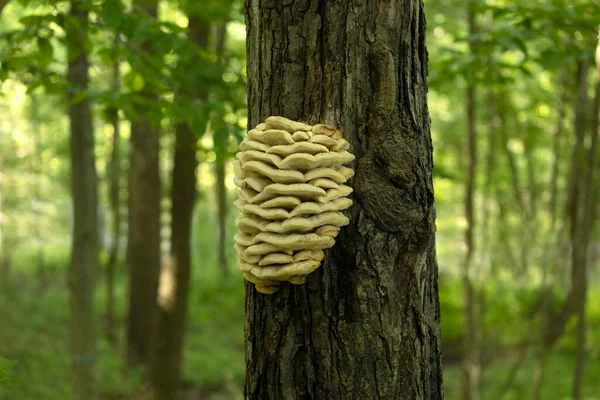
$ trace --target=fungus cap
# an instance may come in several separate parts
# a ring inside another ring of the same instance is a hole
[[[333,246],[342,226],[347,225],[350,221],[342,212],[352,205],[352,200],[348,198],[352,191],[351,185],[344,185],[355,173],[352,169],[343,165],[354,160],[354,155],[349,151],[350,145],[339,130],[323,124],[311,125],[278,116],[273,116],[249,131],[242,143],[233,165],[235,177],[234,182],[238,188],[238,198],[233,204],[242,214],[235,222],[239,231],[234,238],[239,268],[246,280],[252,283],[260,293],[271,294],[279,290],[283,281],[298,285],[305,283],[308,275],[320,266],[325,256],[324,250]]]

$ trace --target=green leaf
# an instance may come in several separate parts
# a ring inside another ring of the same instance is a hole
[[[48,66],[53,60],[53,47],[48,39],[42,37],[38,37],[37,42],[39,50],[39,56],[38,61],[41,66]]]
[[[145,80],[139,72],[131,70],[123,76],[123,81],[126,87],[132,91],[137,92],[141,91],[145,85]]]
[[[9,374],[12,368],[16,362],[14,361],[8,360],[1,357],[0,358],[0,382],[6,381],[9,378]]]
[[[120,0],[106,0],[102,6],[102,16],[106,24],[109,26],[115,27],[120,25],[123,13],[123,7]]]

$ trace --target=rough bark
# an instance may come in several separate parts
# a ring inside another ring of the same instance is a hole
[[[76,102],[72,102],[77,93],[87,90],[89,64],[84,44],[87,37],[88,13],[82,1],[71,1],[70,19],[67,24],[67,37],[69,57],[67,79],[71,87],[69,94],[70,150],[71,154],[71,186],[73,201],[74,220],[72,240],[71,259],[68,279],[70,295],[70,337],[72,372],[74,387],[74,398],[80,400],[91,400],[95,398],[95,380],[94,376],[95,354],[95,316],[93,303],[94,289],[94,275],[98,264],[97,255],[97,182],[95,164],[93,127],[90,100],[86,97]]]
[[[161,287],[166,289],[164,293],[160,292],[157,327],[153,339],[148,365],[150,381],[156,400],[173,400],[178,398],[181,379],[181,371],[182,351],[186,321],[189,287],[191,278],[191,240],[193,213],[196,195],[197,139],[191,129],[185,124],[181,123],[176,126],[176,134],[171,196],[172,207],[171,230],[171,252],[166,271],[161,280]],[[207,46],[209,25],[196,17],[189,17],[189,38],[203,48]]]
[[[114,108],[109,111],[110,122],[113,128],[111,157],[108,168],[109,194],[109,202],[112,226],[112,233],[113,239],[109,251],[109,257],[106,267],[106,299],[107,325],[106,332],[107,338],[111,341],[116,341],[115,314],[114,282],[116,265],[117,265],[120,251],[121,222],[120,205],[120,166],[121,154],[120,147],[120,121],[118,113],[118,109]],[[120,64],[117,60],[113,68],[112,85],[112,93],[117,94],[120,90]],[[117,52],[119,44],[119,33],[115,35],[114,48]]]
[[[131,123],[130,187],[129,233],[128,238],[129,246],[128,251],[130,283],[127,346],[126,361],[130,365],[146,362],[148,354],[151,335],[155,322],[157,305],[156,301],[161,261],[160,244],[160,210],[159,145],[159,133],[157,128],[150,123],[150,117],[146,109],[140,107],[136,110],[137,118]],[[139,0],[135,5],[151,16],[156,17],[157,9],[157,1]],[[141,50],[151,54],[151,45],[147,43],[140,43]],[[152,96],[151,92],[143,94],[147,96]]]
[[[340,232],[335,246],[327,252],[324,264],[301,286],[286,285],[274,295],[263,295],[246,283],[246,373],[245,398],[253,399],[443,399],[440,352],[439,312],[432,177],[432,152],[426,96],[427,54],[425,47],[425,19],[422,2],[335,0],[324,1],[248,0],[246,4],[248,81],[249,91],[249,126],[253,127],[271,115],[279,115],[313,124],[321,122],[335,126],[344,132],[357,159],[354,164],[356,175],[352,181],[354,204],[347,213],[352,222]]]

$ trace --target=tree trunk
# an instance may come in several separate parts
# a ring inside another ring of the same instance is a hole
[[[466,91],[467,157],[468,159],[464,206],[467,225],[465,232],[465,239],[466,251],[463,263],[462,279],[463,287],[464,316],[463,337],[463,399],[468,400],[480,400],[480,382],[481,366],[477,330],[476,313],[476,290],[473,285],[471,272],[475,250],[474,239],[475,226],[474,199],[476,180],[477,157],[476,126],[476,90],[473,83],[468,83]],[[468,5],[468,11],[467,16],[470,35],[474,35],[476,31],[476,17],[475,4],[471,1]],[[475,46],[471,46],[473,52]]]
[[[161,198],[159,171],[159,133],[157,128],[151,125],[148,111],[141,107],[136,110],[137,118],[131,125],[130,184],[130,200],[128,241],[130,284],[127,347],[127,362],[129,366],[147,362],[151,333],[154,327],[157,306],[156,301],[161,261],[160,242],[160,196]],[[157,14],[157,1],[138,0],[137,6],[154,18]],[[151,46],[147,43],[141,43],[142,51],[151,53]],[[143,94],[149,97],[154,95],[150,93]]]
[[[228,146],[229,132],[225,129],[221,135],[214,135],[214,142],[216,154],[215,167],[215,188],[217,201],[218,225],[219,232],[218,235],[218,263],[224,277],[227,277],[229,273],[229,267],[227,259],[227,238],[226,231],[228,208],[228,204],[226,184],[227,144]],[[226,24],[222,24],[217,27],[216,32],[216,50],[218,67],[221,67],[223,61],[226,36]]]
[[[5,225],[5,204],[4,195],[5,191],[3,186],[4,174],[4,156],[0,152],[0,253],[2,257],[0,260],[0,273],[3,278],[7,278],[10,272],[10,246],[7,242],[7,237]],[[0,149],[4,150],[4,137],[0,137]]]
[[[12,255],[11,250],[13,246],[7,235],[5,226],[4,221],[4,216],[1,214],[6,211],[2,203],[3,199],[1,195],[3,193],[2,191],[1,178],[2,171],[0,168],[0,246],[1,244],[0,250],[2,257],[0,261],[0,273],[4,279],[8,277],[10,273],[11,267],[11,257]]]
[[[333,0],[320,2],[273,0],[247,0],[246,4],[248,81],[249,89],[249,127],[254,127],[271,115],[279,115],[313,124],[321,122],[341,129],[355,154],[354,205],[347,213],[352,222],[339,233],[336,245],[326,253],[324,265],[308,277],[307,284],[298,286],[285,285],[274,295],[259,294],[252,284],[246,284],[246,374],[245,399],[442,399],[439,318],[432,177],[432,152],[426,94],[427,54],[425,47],[425,19],[422,2]]]
[[[186,124],[181,123],[176,126],[176,132],[171,199],[172,203],[171,234],[171,253],[166,267],[165,274],[161,277],[157,328],[152,341],[152,349],[149,355],[149,378],[155,398],[159,400],[177,400],[181,381],[181,371],[182,351],[186,320],[191,271],[191,240],[193,213],[196,195],[197,143],[196,136]],[[189,17],[189,38],[203,48],[207,47],[209,24],[196,17]]]
[[[36,273],[40,289],[44,290],[46,288],[47,282],[43,240],[42,233],[42,225],[44,221],[44,217],[39,207],[35,207],[34,213],[36,220],[34,234],[37,248]],[[39,179],[44,176],[43,161],[33,161],[34,166],[32,172],[32,173],[36,180],[33,192],[33,196],[38,202],[42,202],[43,184],[43,179]],[[33,154],[41,154],[43,150],[40,145],[39,140],[42,128],[36,122],[37,128],[33,140]]]
[[[584,165],[587,158],[585,146],[585,140],[587,128],[586,119],[588,100],[587,88],[589,64],[579,61],[577,65],[577,96],[574,108],[575,119],[574,123],[575,137],[575,145],[572,152],[568,183],[566,205],[566,216],[571,248],[571,284],[568,295],[559,312],[552,315],[548,320],[544,344],[547,352],[561,336],[568,321],[577,311],[577,307],[583,300],[587,283],[586,270],[586,256],[588,244],[580,228],[587,227],[589,218],[586,214],[585,200],[587,189],[583,177],[585,173]],[[580,224],[580,220],[585,222]]]
[[[11,266],[11,259],[10,250],[8,249],[8,245],[6,245],[6,241],[4,238],[3,242],[2,259],[0,262],[0,271],[5,279],[10,274]]]
[[[171,238],[171,255],[165,266],[165,272],[161,278],[157,326],[153,336],[149,358],[149,378],[157,399],[166,400],[177,399],[181,378],[181,358],[186,319],[191,265],[191,226],[195,196],[196,170],[196,140],[194,134],[186,125],[181,124],[177,126],[173,174],[172,201],[173,206]]]
[[[582,264],[581,281],[579,290],[583,291],[576,307],[576,312],[578,316],[576,364],[573,386],[573,400],[580,400],[582,396],[586,353],[586,310],[588,279],[587,274],[587,256],[589,244],[595,218],[597,187],[595,176],[597,165],[598,130],[600,106],[600,42],[596,54],[596,85],[590,127],[590,144],[587,161],[587,168],[584,174],[584,179],[580,185],[582,196],[581,204],[578,208],[576,226],[577,237],[576,242],[583,248],[577,252],[582,259],[578,261]]]
[[[227,277],[229,270],[227,258],[227,243],[226,228],[228,208],[227,199],[227,192],[225,183],[226,175],[226,161],[222,159],[216,159],[215,164],[216,180],[215,184],[218,210],[218,226],[219,230],[218,237],[218,263],[224,277]]]
[[[90,400],[95,398],[95,379],[94,375],[95,355],[95,317],[93,301],[94,291],[94,275],[98,264],[97,255],[97,182],[95,166],[93,127],[90,100],[86,97],[76,102],[72,101],[78,93],[88,89],[88,69],[89,65],[84,43],[87,39],[88,13],[81,0],[71,1],[70,19],[67,24],[67,35],[69,55],[67,79],[71,86],[69,97],[70,145],[71,157],[71,183],[73,200],[74,220],[70,268],[68,279],[70,294],[70,332],[72,372],[74,387],[74,398],[80,400]]]
[[[551,219],[550,232],[546,240],[542,268],[542,278],[540,292],[540,316],[542,323],[542,332],[540,332],[540,338],[544,338],[545,334],[544,330],[545,326],[544,323],[550,318],[552,301],[552,286],[550,277],[555,273],[558,254],[556,250],[557,246],[560,241],[560,232],[557,232],[557,208],[559,193],[558,179],[560,175],[561,153],[564,132],[565,132],[566,97],[564,93],[566,90],[566,82],[562,82],[561,87],[563,94],[558,101],[558,116],[553,137],[553,154],[554,161],[551,174],[550,183],[550,199],[548,212]],[[547,351],[543,340],[538,340],[536,352],[536,363],[534,372],[533,395],[533,400],[540,400],[545,371],[545,359]]]
[[[32,136],[32,152],[35,156],[30,158],[30,171],[33,181],[32,196],[35,202],[43,203],[42,194],[44,191],[42,187],[43,183],[44,167],[43,161],[39,155],[43,153],[43,128],[39,111],[39,98],[34,94],[30,94],[30,102],[29,111],[27,116],[31,126],[31,130],[35,133]],[[42,235],[43,214],[39,206],[35,206],[32,211],[35,219],[35,223],[33,235],[37,254],[36,265],[36,275],[40,289],[44,289],[46,285],[46,277],[43,240]]]
[[[112,232],[113,238],[109,252],[109,258],[106,267],[106,288],[107,328],[106,333],[108,340],[114,342],[116,339],[114,286],[115,270],[118,260],[120,249],[121,224],[120,205],[120,127],[119,112],[117,108],[112,108],[109,112],[110,122],[113,128],[111,159],[108,167],[109,193],[109,200],[112,225]],[[120,64],[117,60],[113,68],[112,85],[112,90],[113,94],[117,94],[120,90]],[[119,40],[119,33],[115,34],[114,50],[118,52]]]

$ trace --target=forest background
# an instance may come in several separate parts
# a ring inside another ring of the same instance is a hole
[[[67,275],[72,243],[73,218],[68,105],[90,100],[98,199],[99,262],[93,271],[95,286],[93,294],[97,389],[100,399],[141,398],[148,388],[144,365],[130,352],[129,290],[131,275],[126,262],[150,256],[130,243],[130,211],[144,210],[144,199],[129,198],[130,178],[141,168],[130,151],[136,136],[148,138],[141,146],[156,146],[154,164],[158,180],[144,179],[146,191],[160,201],[156,229],[160,229],[159,265],[167,264],[175,210],[171,203],[176,136],[186,129],[197,139],[197,195],[191,219],[192,256],[185,338],[180,362],[184,396],[217,400],[242,398],[244,375],[244,285],[236,268],[233,238],[237,211],[230,206],[235,197],[231,162],[246,131],[245,29],[242,0],[85,1],[80,6],[89,13],[88,35],[80,42],[71,40],[81,27],[67,0],[0,0],[0,357],[15,361],[8,379],[0,384],[0,400],[73,399],[69,338],[70,311]],[[429,62],[429,104],[435,163],[434,173],[445,398],[464,398],[464,385],[472,385],[472,399],[600,399],[600,231],[595,221],[600,210],[600,158],[598,154],[598,115],[600,108],[600,51],[598,47],[600,8],[596,1],[523,0],[513,1],[425,0]],[[82,91],[67,72],[74,52],[89,61],[89,84]]]

